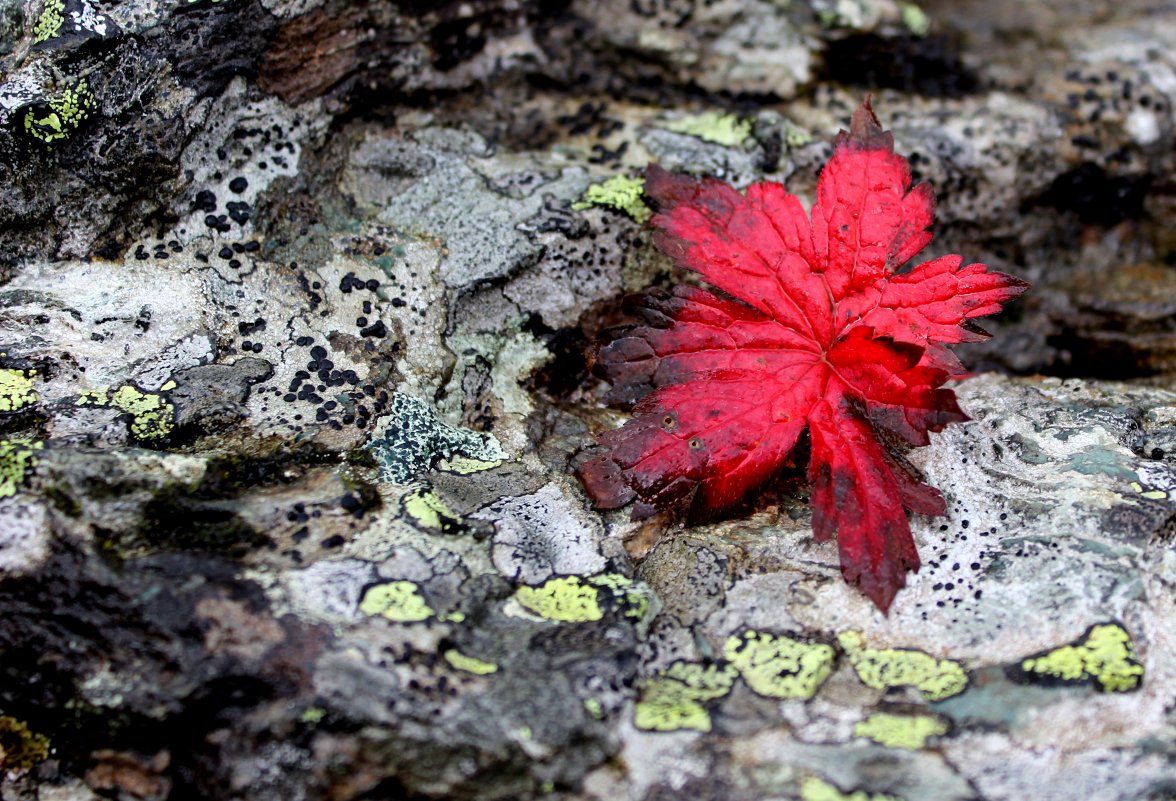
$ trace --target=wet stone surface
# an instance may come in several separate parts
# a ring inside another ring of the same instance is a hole
[[[0,796],[23,801],[417,799],[921,799],[1166,801],[1176,789],[1176,531],[1176,238],[1172,237],[1176,27],[1157,2],[1077,2],[1062,17],[1048,4],[825,2],[355,4],[334,0],[150,3],[0,0],[0,388]],[[650,245],[641,173],[649,161],[734,182],[781,179],[808,204],[831,139],[866,92],[939,202],[934,253],[956,252],[1035,282],[1036,290],[990,327],[998,338],[960,351],[975,373],[955,386],[971,422],[951,427],[909,457],[949,501],[944,518],[911,517],[922,563],[885,617],[840,578],[835,544],[813,542],[806,486],[791,472],[733,516],[703,524],[594,511],[568,468],[593,434],[624,421],[590,371],[592,341],[625,318],[623,295],[683,279]]]

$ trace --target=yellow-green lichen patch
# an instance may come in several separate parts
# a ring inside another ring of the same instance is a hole
[[[901,801],[900,797],[879,793],[869,793],[861,790],[847,793],[842,791],[834,785],[818,777],[811,776],[805,778],[801,785],[800,794],[802,801]]]
[[[444,659],[455,669],[478,675],[488,675],[496,672],[499,668],[495,663],[483,661],[461,653],[455,649],[448,649],[443,654]]]
[[[605,715],[603,705],[599,699],[595,698],[587,698],[582,702],[586,710],[595,720],[602,720]]]
[[[1133,481],[1129,485],[1133,491],[1137,493],[1142,497],[1151,500],[1165,500],[1168,496],[1168,492],[1161,490],[1145,490],[1141,483]]]
[[[503,464],[504,460],[500,459],[494,460],[485,460],[468,457],[459,454],[446,459],[442,459],[436,467],[440,470],[461,475],[466,475],[492,469]]]
[[[1020,664],[1020,674],[1025,678],[1051,683],[1070,683],[1093,682],[1097,688],[1105,692],[1125,692],[1139,688],[1144,676],[1144,666],[1136,660],[1132,638],[1120,625],[1110,623],[1093,626],[1080,641],[1024,660]]]
[[[624,616],[637,620],[643,619],[649,609],[650,597],[647,591],[635,581],[623,575],[615,573],[605,573],[590,577],[586,580],[593,585],[610,591],[614,602],[624,609]]]
[[[26,134],[47,144],[51,144],[68,137],[96,107],[95,97],[84,78],[74,87],[65,89],[59,94],[28,110],[24,117],[24,129]]]
[[[925,36],[929,33],[931,26],[931,21],[927,14],[918,5],[911,3],[906,3],[901,5],[901,9],[900,14],[903,25],[916,36],[920,37]]]
[[[427,529],[448,533],[452,532],[460,526],[460,518],[448,508],[444,501],[431,490],[419,489],[408,494],[401,503],[406,517],[418,526]]]
[[[589,186],[580,201],[573,203],[572,209],[581,210],[595,206],[604,206],[624,212],[638,223],[644,223],[652,216],[652,212],[645,203],[643,197],[644,179],[618,175],[598,184]]]
[[[36,459],[35,452],[43,447],[43,443],[20,439],[0,440],[0,498],[14,496],[19,486],[23,483],[29,470],[36,465]]]
[[[834,649],[829,645],[799,641],[786,636],[753,631],[730,637],[724,646],[724,655],[754,692],[768,697],[806,699],[811,698],[833,669]]]
[[[636,582],[622,574],[606,573],[592,576],[569,576],[553,578],[537,586],[521,586],[515,596],[519,604],[529,612],[551,621],[573,623],[597,621],[603,619],[606,608],[620,609],[626,617],[641,621],[649,610],[650,599],[648,593]]]
[[[603,611],[599,603],[599,590],[587,583],[578,576],[568,576],[551,579],[539,586],[521,586],[516,593],[516,599],[525,609],[545,619],[562,622],[588,622],[602,619]]]
[[[731,665],[675,662],[664,672],[643,684],[641,696],[635,707],[634,725],[640,729],[654,731],[694,730],[704,732],[711,731],[712,721],[704,702],[729,694],[737,673]]]
[[[681,133],[727,147],[734,147],[740,145],[752,134],[752,121],[740,118],[733,114],[714,111],[710,111],[662,123],[660,127],[672,132]]]
[[[35,371],[5,368],[0,368],[0,412],[18,411],[37,402],[38,396],[34,389]]]
[[[421,594],[417,585],[413,582],[401,580],[371,586],[365,592],[359,604],[360,612],[370,616],[380,616],[399,623],[407,623],[424,621],[434,616],[435,612],[427,603]]]
[[[859,631],[848,631],[839,635],[838,640],[862,682],[873,688],[882,690],[905,686],[915,687],[928,699],[934,701],[942,700],[962,692],[967,686],[967,674],[959,663],[952,660],[939,659],[917,650],[897,649],[866,649],[864,637]]]
[[[165,439],[174,429],[175,407],[163,394],[177,385],[170,380],[155,392],[142,390],[132,385],[124,385],[111,392],[101,389],[87,391],[80,394],[77,401],[78,406],[104,406],[111,405],[130,415],[130,432],[139,441],[152,442]]]
[[[64,0],[46,0],[43,10],[33,29],[34,37],[34,43],[40,43],[57,36],[64,21]]]
[[[49,756],[50,742],[45,736],[32,732],[24,722],[9,716],[0,716],[0,771],[28,771]]]
[[[299,717],[299,721],[304,724],[313,725],[324,719],[327,713],[325,709],[321,707],[312,706],[305,709]]]
[[[854,732],[855,736],[864,737],[888,747],[915,750],[924,748],[927,738],[946,734],[949,729],[947,722],[936,715],[910,714],[876,713],[855,725]]]

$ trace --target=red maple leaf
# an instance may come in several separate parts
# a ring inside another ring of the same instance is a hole
[[[945,381],[963,368],[944,343],[979,341],[988,335],[969,320],[994,313],[1028,288],[1027,283],[951,254],[896,272],[931,241],[934,195],[927,183],[912,187],[908,161],[893,152],[893,137],[882,129],[867,98],[853,115],[850,130],[837,136],[833,155],[820,175],[810,223],[799,200],[776,182],[753,183],[743,194],[719,180],[674,175],[653,164],[646,171],[645,192],[661,209],[652,221],[657,248],[725,294],[680,285],[672,293],[650,291],[643,300],[646,322],[599,350],[597,368],[614,386],[613,398],[632,400],[652,387],[626,425],[598,437],[606,451],[582,463],[576,472],[599,509],[616,508],[636,500],[635,519],[676,504],[690,504],[695,513],[710,516],[729,508],[779,472],[807,428],[809,433],[814,537],[821,542],[837,534],[842,574],[885,612],[905,579],[920,563],[904,510],[941,516],[946,503],[889,443],[897,438],[915,446],[929,444],[928,433],[966,418]]]

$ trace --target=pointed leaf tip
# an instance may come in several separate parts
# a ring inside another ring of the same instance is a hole
[[[871,96],[867,94],[852,116],[849,132],[841,131],[835,139],[835,146],[847,145],[860,149],[893,151],[893,137],[891,133],[883,129],[872,107]]]

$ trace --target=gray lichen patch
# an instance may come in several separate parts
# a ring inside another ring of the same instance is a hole
[[[957,655],[1004,662],[1052,645],[1042,635],[1049,630],[1062,640],[1109,614],[1123,615],[1146,598],[1142,581],[1147,569],[1143,545],[1163,528],[1171,510],[1165,499],[1145,497],[1143,491],[1164,491],[1172,479],[1170,465],[1134,451],[1126,443],[1149,436],[1130,421],[1171,403],[1169,392],[1136,390],[1131,401],[1118,400],[1118,409],[1104,408],[1101,423],[1089,418],[1094,388],[1083,384],[1013,382],[989,376],[960,384],[961,403],[975,422],[946,430],[940,440],[952,446],[945,451],[929,449],[911,454],[933,483],[943,488],[949,501],[949,515],[941,519],[912,518],[924,563],[884,623],[872,623],[867,629],[888,632],[891,644],[933,651],[953,642]],[[839,581],[820,581],[814,577],[793,583],[797,597],[809,599],[788,609],[804,625],[835,622],[836,627],[855,627],[854,598]],[[794,542],[748,539],[745,533],[731,533],[767,559],[817,558],[835,568],[835,553],[807,548],[803,535]],[[923,632],[927,638],[905,639],[910,632]],[[1031,458],[1025,458],[1026,443],[1033,443]],[[1097,602],[1089,593],[1098,586]]]
[[[165,785],[225,788],[256,801],[380,796],[646,801],[666,797],[827,801],[1049,798],[1079,787],[1109,801],[1167,797],[1171,786],[1172,604],[1176,559],[1170,546],[1176,406],[1169,391],[1117,384],[980,377],[957,386],[972,423],[951,427],[911,456],[946,494],[947,516],[911,519],[923,563],[884,619],[841,579],[836,543],[814,543],[799,482],[773,486],[752,511],[709,523],[596,513],[567,469],[570,455],[622,416],[599,408],[590,347],[620,316],[622,295],[680,279],[650,241],[640,177],[648,162],[735,183],[780,179],[807,204],[830,142],[867,89],[918,179],[940,192],[935,247],[1034,280],[1039,287],[968,366],[1003,363],[1022,373],[1096,371],[1121,346],[1137,369],[1162,374],[1171,363],[1172,159],[1175,26],[1129,2],[1104,19],[1094,4],[961,4],[892,2],[570,2],[542,15],[518,2],[326,4],[316,0],[0,3],[0,362],[0,595],[1,707],[56,750],[29,774],[0,777],[0,796],[166,796]],[[156,737],[157,756],[133,750],[127,731]],[[861,69],[828,82],[850,56]]]
[[[521,166],[518,174],[511,176],[518,191],[496,190],[479,167],[476,155],[488,155],[487,145],[474,135],[445,129],[423,129],[406,142],[404,155],[419,165],[431,162],[431,168],[403,192],[390,200],[378,219],[411,233],[438,237],[448,253],[439,271],[446,287],[461,289],[506,276],[539,260],[542,249],[518,228],[521,223],[537,215],[548,196],[574,198],[584,190],[588,182],[582,170],[561,171],[549,167],[546,172],[536,166]]]
[[[303,147],[314,144],[323,131],[324,121],[312,105],[295,109],[272,97],[254,99],[244,81],[236,80],[207,109],[208,121],[192,144],[185,149],[182,162],[188,182],[186,192],[176,199],[175,212],[182,215],[169,236],[183,243],[199,243],[205,252],[216,253],[225,243],[248,240],[256,229],[254,218],[258,201],[275,181],[297,175]]]
[[[491,555],[498,570],[509,579],[526,584],[538,584],[558,574],[589,574],[601,572],[607,564],[601,546],[603,532],[598,522],[594,521],[581,509],[574,506],[555,484],[548,484],[535,493],[501,500],[479,511],[476,516],[492,523],[495,530]]]

